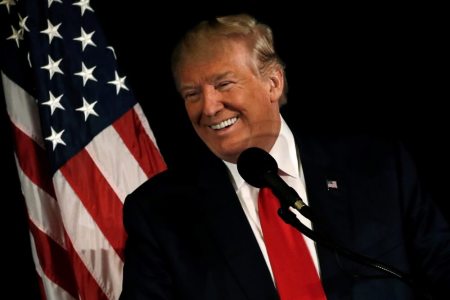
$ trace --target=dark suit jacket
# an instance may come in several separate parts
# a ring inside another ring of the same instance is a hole
[[[269,271],[228,176],[226,166],[218,158],[208,157],[203,166],[185,171],[171,170],[158,175],[140,187],[126,199],[124,209],[124,222],[128,235],[126,248],[122,299],[198,299],[267,300],[278,299]],[[432,291],[447,293],[442,299],[450,299],[450,235],[448,225],[420,187],[414,167],[404,149],[397,144],[371,140],[365,137],[337,139],[313,139],[296,136],[304,171],[309,202],[318,219],[314,225],[316,231],[323,232],[332,237],[343,246],[408,273],[416,275],[418,284]],[[379,272],[359,265],[319,245],[318,254],[323,284],[328,299],[420,299],[411,287],[398,279],[390,278]],[[337,180],[337,189],[327,189],[327,180]]]

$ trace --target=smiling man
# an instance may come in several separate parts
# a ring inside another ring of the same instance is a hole
[[[124,222],[128,235],[126,247],[122,299],[230,299],[234,300],[371,299],[413,299],[434,293],[450,295],[450,230],[446,222],[420,185],[413,162],[400,144],[360,137],[342,139],[305,137],[295,125],[296,112],[286,110],[286,115],[280,113],[280,106],[286,102],[287,87],[283,64],[275,52],[271,29],[248,15],[232,15],[200,23],[185,35],[173,52],[172,69],[175,81],[193,128],[214,155],[206,157],[196,170],[171,169],[155,176],[126,198],[124,209]],[[317,218],[314,224],[296,212],[296,217],[307,226],[332,237],[348,249],[387,264],[419,280],[417,285],[410,286],[398,279],[348,260],[328,248],[314,242],[280,221],[276,213],[279,204],[269,191],[251,186],[238,173],[236,163],[241,153],[251,147],[258,147],[270,153],[278,163],[278,174],[310,207]]]

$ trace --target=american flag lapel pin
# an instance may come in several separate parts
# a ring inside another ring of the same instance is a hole
[[[327,178],[326,182],[327,186],[327,190],[336,190],[338,189],[338,185],[336,180],[328,180]]]

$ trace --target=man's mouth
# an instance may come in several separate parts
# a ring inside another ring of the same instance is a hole
[[[221,122],[217,124],[211,125],[208,127],[214,130],[219,130],[230,126],[236,123],[238,119],[238,117],[234,117],[229,119],[228,119]]]

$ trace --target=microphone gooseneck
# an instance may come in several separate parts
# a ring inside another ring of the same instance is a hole
[[[396,277],[416,289],[409,275],[402,272],[393,267],[352,251],[339,245],[331,239],[310,229],[299,221],[292,212],[288,211],[288,207],[292,207],[296,209],[303,215],[315,223],[316,219],[312,219],[312,214],[309,207],[303,201],[293,188],[288,185],[284,181],[278,174],[278,165],[274,158],[268,153],[261,148],[252,147],[243,151],[239,157],[237,163],[238,172],[246,182],[253,186],[258,188],[269,187],[279,200],[281,205],[279,213],[280,217],[287,223],[291,225],[302,233],[315,241],[321,245],[330,249],[356,262],[376,269],[390,276]]]

